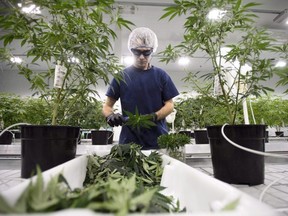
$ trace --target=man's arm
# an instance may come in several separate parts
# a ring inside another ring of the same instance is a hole
[[[164,106],[159,110],[156,112],[157,118],[157,120],[160,120],[165,118],[173,111],[174,107],[174,103],[172,99],[169,100],[164,102]]]
[[[107,117],[113,113],[113,107],[116,102],[117,101],[113,98],[109,97],[108,96],[103,106],[102,110],[102,114],[106,117]]]

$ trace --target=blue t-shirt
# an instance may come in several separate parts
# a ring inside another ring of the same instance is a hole
[[[106,96],[114,98],[116,100],[120,99],[123,114],[125,117],[125,111],[135,114],[136,108],[141,115],[154,113],[164,106],[164,102],[171,99],[179,94],[179,93],[168,74],[162,69],[152,66],[150,69],[146,70],[139,69],[133,66],[130,66],[123,71],[123,79],[119,82],[113,79],[109,88],[107,91]],[[143,149],[158,149],[157,139],[159,135],[168,133],[167,127],[165,119],[162,120],[157,121],[157,125],[148,129],[143,128],[139,131],[128,126],[122,126],[119,142],[121,144],[125,144],[133,142],[141,145]]]

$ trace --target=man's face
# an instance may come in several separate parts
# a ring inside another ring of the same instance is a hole
[[[149,63],[151,59],[151,55],[153,51],[153,49],[151,48],[141,48],[143,47],[139,48],[131,49],[131,53],[132,52],[135,59],[134,66],[141,69],[145,70],[148,69]]]

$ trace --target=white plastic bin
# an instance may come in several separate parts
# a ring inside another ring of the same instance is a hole
[[[207,215],[225,215],[254,216],[277,215],[276,211],[271,207],[244,193],[228,184],[213,178],[185,164],[166,155],[162,155],[164,170],[161,185],[167,187],[163,192],[165,194],[172,195],[177,199],[179,199],[181,207],[186,207],[187,213],[176,214],[178,215],[195,215],[200,216]],[[73,188],[81,187],[85,177],[87,161],[87,155],[83,155],[47,171],[43,172],[43,178],[46,183],[51,177],[61,172],[62,172],[72,189]],[[1,193],[1,194],[10,204],[14,204],[22,192],[29,183],[28,178],[26,181],[12,188]],[[94,215],[108,215],[93,212],[85,209],[68,209],[46,215],[79,215],[83,216]],[[239,204],[235,210],[222,212],[216,211],[226,204],[238,198],[240,199]],[[103,156],[109,153],[109,150],[103,150],[101,151],[97,151],[97,155]],[[171,215],[169,214],[156,214],[159,215]],[[143,153],[149,154],[149,150]],[[154,214],[146,214],[149,215],[156,215]],[[32,180],[36,178],[33,176]]]

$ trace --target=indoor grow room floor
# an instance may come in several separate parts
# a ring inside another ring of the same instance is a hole
[[[288,216],[288,159],[271,158],[265,157],[265,179],[264,184],[255,186],[241,185],[231,185],[242,191],[258,199],[267,186],[273,182],[276,181],[266,192],[263,198],[263,202],[273,207],[278,212],[280,216]],[[21,145],[16,144],[8,146],[0,146],[0,191],[6,190],[24,181],[20,177],[21,161],[19,151]],[[209,146],[208,144],[200,145],[195,145],[191,144],[186,146],[186,152],[187,154],[186,163],[191,166],[208,175],[213,177],[213,170],[210,155]],[[271,141],[266,146],[266,150],[276,153],[288,155],[288,140],[283,140],[280,142]],[[77,149],[77,156],[91,152],[93,148],[102,149],[109,147],[110,146],[93,146],[86,143],[88,145],[79,145]]]

